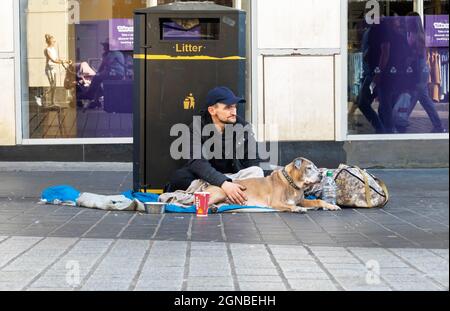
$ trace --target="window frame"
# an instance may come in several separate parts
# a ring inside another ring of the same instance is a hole
[[[22,92],[23,88],[22,83],[21,49],[24,45],[22,43],[26,44],[25,39],[22,35],[21,25],[23,16],[21,9],[20,1],[14,1],[14,10],[15,20],[14,27],[15,49],[14,57],[15,57],[16,74],[15,79],[16,90],[15,94],[16,108],[16,145],[85,145],[108,144],[112,145],[129,144],[133,144],[133,137],[84,138],[59,138],[55,139],[33,138],[24,138],[23,135],[24,134],[23,127],[25,123],[23,119],[22,112],[23,97]],[[157,0],[147,0],[147,6],[153,6],[157,5]]]
[[[261,73],[263,69],[263,61],[265,56],[276,56],[290,55],[297,53],[313,55],[325,55],[334,56],[335,61],[335,141],[339,142],[352,141],[386,141],[390,140],[394,141],[399,140],[438,140],[449,139],[449,133],[398,134],[393,134],[389,135],[383,134],[349,134],[348,123],[348,25],[348,0],[335,0],[340,2],[340,29],[341,36],[339,49],[292,49],[258,49],[258,31],[254,28],[257,24],[257,0],[251,0],[252,13],[251,18],[251,24],[252,30],[250,38],[252,50],[251,53],[251,85],[253,86],[251,90],[251,99],[252,105],[251,120],[257,124],[259,120],[259,110],[263,105],[260,101],[264,101],[264,79]],[[414,0],[414,7],[420,11],[421,16],[423,16],[424,0]],[[257,138],[262,141],[263,135],[261,131],[256,131]],[[275,5],[275,0],[271,0]]]
[[[348,0],[340,0],[340,12],[341,44],[339,51],[316,51],[316,53],[334,54],[336,59],[335,70],[336,87],[335,98],[335,141],[363,141],[402,140],[449,140],[449,133],[399,134],[384,135],[380,134],[349,134],[347,113],[348,87],[348,63],[347,59],[348,55],[347,43],[348,39]],[[60,145],[83,144],[133,144],[133,137],[115,138],[75,138],[39,139],[23,138],[22,101],[22,87],[21,82],[22,78],[21,55],[22,40],[21,31],[21,23],[22,15],[20,11],[20,1],[14,1],[14,52],[10,56],[15,59],[15,67],[16,71],[15,80],[16,87],[15,91],[16,107],[16,145]],[[251,9],[250,24],[251,31],[249,37],[251,49],[249,63],[250,72],[249,79],[249,91],[250,97],[249,101],[252,105],[250,113],[252,122],[258,122],[258,99],[262,98],[263,82],[259,76],[258,64],[260,64],[264,54],[272,51],[259,50],[257,46],[258,35],[256,30],[257,20],[257,0],[249,0]],[[414,4],[423,17],[424,0],[414,0]],[[241,9],[242,5],[241,0],[232,0],[235,8]],[[291,50],[278,49],[275,53],[290,54]],[[157,4],[157,0],[148,0],[148,5],[153,6]],[[314,49],[308,51],[314,52]]]
[[[348,134],[348,110],[347,106],[348,96],[348,21],[348,2],[351,0],[341,0],[341,17],[346,17],[341,19],[341,31],[342,35],[341,40],[342,62],[342,67],[341,78],[343,82],[341,88],[342,95],[341,100],[344,106],[339,117],[337,120],[336,127],[340,126],[340,131],[344,133],[339,141],[379,141],[390,140],[394,141],[405,140],[449,140],[449,133],[421,133],[413,134],[409,133],[405,134],[397,133],[399,134]],[[414,0],[413,6],[419,13],[423,20],[424,14],[424,0]]]

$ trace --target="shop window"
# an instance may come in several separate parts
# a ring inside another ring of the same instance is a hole
[[[133,78],[133,10],[148,6],[147,0],[104,0],[100,1],[84,0],[21,0],[22,66],[22,83],[23,139],[75,138],[99,138],[132,137],[132,92]]]
[[[406,1],[357,1],[349,0],[348,39],[348,105],[349,134],[407,134],[448,132],[449,95],[448,84],[449,70],[448,57],[449,31],[448,0]],[[423,4],[424,12],[419,12],[414,10]]]

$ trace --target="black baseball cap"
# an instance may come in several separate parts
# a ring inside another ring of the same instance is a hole
[[[246,103],[246,100],[242,98],[236,96],[229,88],[225,87],[216,87],[209,92],[206,99],[208,107],[212,106],[218,103],[221,103],[227,105],[241,104]]]

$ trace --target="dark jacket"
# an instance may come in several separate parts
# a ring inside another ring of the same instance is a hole
[[[215,129],[216,137],[222,141],[222,158],[213,157],[213,150],[206,153],[206,159],[204,153],[199,154],[194,159],[194,150],[202,150],[201,147],[205,147],[205,143],[209,140],[209,143],[216,140],[211,140],[214,136],[214,132],[207,136],[201,136],[201,146],[191,138],[195,135],[199,135],[199,129],[192,124],[190,127],[191,139],[191,158],[186,165],[189,170],[200,178],[213,185],[221,187],[225,181],[232,181],[224,174],[234,174],[244,169],[254,166],[259,166],[261,161],[258,155],[256,141],[253,131],[244,131],[243,135],[239,135],[233,132],[232,140],[226,140],[225,134],[220,134]],[[201,114],[201,132],[206,125],[213,125],[212,119],[208,112]],[[237,124],[244,126],[250,126],[251,125],[238,116]],[[233,150],[235,152],[226,154],[225,145],[234,146],[227,151]],[[238,156],[243,154],[244,157]]]

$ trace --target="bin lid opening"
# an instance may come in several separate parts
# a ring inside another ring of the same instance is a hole
[[[174,41],[184,41],[207,40],[219,40],[220,32],[220,18],[183,18],[177,17],[175,18],[160,18],[160,26],[161,40]]]

